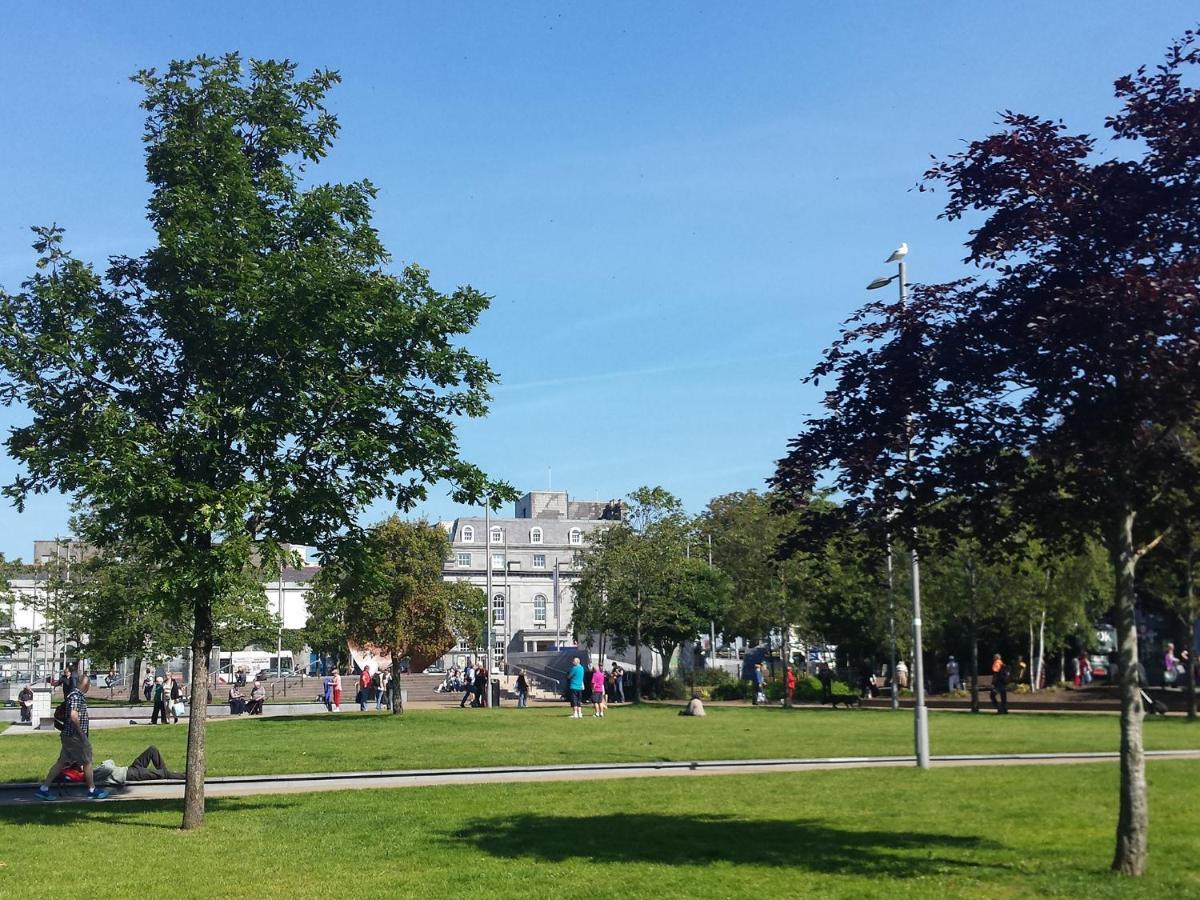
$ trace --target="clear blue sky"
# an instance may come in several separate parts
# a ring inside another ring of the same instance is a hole
[[[912,278],[928,282],[960,276],[964,226],[936,222],[938,198],[912,189],[930,158],[986,133],[1002,108],[1061,117],[1078,130],[1098,131],[1113,106],[1111,81],[1142,63],[1156,63],[1169,40],[1200,19],[1194,2],[625,4],[471,3],[294,3],[6,3],[0,23],[0,285],[12,291],[32,269],[28,225],[58,221],[76,253],[101,264],[109,253],[137,253],[147,244],[138,93],[129,73],[201,52],[291,58],[301,66],[338,68],[345,79],[329,101],[344,128],[330,159],[314,171],[323,181],[368,177],[380,187],[376,223],[398,263],[417,260],[445,290],[467,282],[496,298],[471,344],[503,375],[490,417],[461,427],[465,455],[524,490],[553,486],[584,498],[621,496],[641,484],[663,484],[697,511],[715,494],[760,486],[818,396],[799,383],[895,245],[906,240]],[[0,553],[29,558],[32,539],[66,532],[67,500],[49,496],[0,514]],[[436,487],[420,512],[445,519],[460,511]],[[2,458],[0,481],[10,482],[15,465]],[[0,430],[21,416],[0,410]]]

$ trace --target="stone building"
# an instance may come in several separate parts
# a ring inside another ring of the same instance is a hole
[[[442,524],[449,534],[453,553],[444,568],[444,579],[466,581],[486,590],[488,565],[493,576],[488,610],[493,634],[493,658],[499,666],[510,652],[537,652],[573,643],[570,626],[573,609],[573,587],[577,577],[577,555],[586,548],[595,532],[621,521],[625,509],[620,501],[572,501],[566,492],[537,491],[528,493],[516,502],[513,517],[463,517]],[[442,661],[447,665],[460,665],[476,651],[464,641]]]

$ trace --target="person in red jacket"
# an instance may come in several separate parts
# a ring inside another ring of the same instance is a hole
[[[333,678],[332,687],[332,711],[336,712],[340,710],[340,704],[342,692],[340,674],[338,669],[334,668],[331,674]]]
[[[791,706],[793,702],[793,697],[797,683],[796,676],[793,667],[789,665],[787,668],[786,679],[786,705]]]

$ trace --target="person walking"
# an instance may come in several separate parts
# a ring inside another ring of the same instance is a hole
[[[464,691],[460,703],[460,708],[464,708],[467,702],[474,695],[474,667],[472,661],[468,660],[464,668],[463,679],[463,687]]]
[[[793,703],[794,694],[796,689],[797,683],[796,675],[793,667],[789,665],[786,672],[785,693],[785,705],[790,707]]]
[[[568,688],[572,710],[571,718],[582,718],[582,697],[584,686],[584,669],[580,662],[579,657],[574,657],[568,675]]]
[[[178,724],[179,720],[179,710],[182,706],[183,694],[182,689],[174,674],[170,675],[170,683],[169,696],[170,708],[173,718],[173,724]]]
[[[390,674],[385,670],[381,669],[376,674],[377,683],[376,692],[376,709],[386,708],[390,710],[391,706],[390,696],[388,692],[390,684]]]
[[[990,691],[990,699],[998,714],[1008,714],[1007,698],[1008,678],[1009,674],[1007,666],[1003,663],[1002,656],[998,653],[994,655],[992,666],[992,683]]]
[[[1164,653],[1163,662],[1163,676],[1164,686],[1169,686],[1174,684],[1178,681],[1179,675],[1187,671],[1180,664],[1179,659],[1175,653],[1175,646],[1173,642],[1168,642]]]
[[[90,687],[90,677],[85,672],[80,675],[76,686],[63,702],[65,710],[60,736],[61,744],[59,757],[51,767],[43,783],[38,786],[36,796],[43,800],[57,800],[59,795],[52,790],[52,785],[64,769],[74,766],[82,768],[88,790],[87,799],[101,800],[110,795],[104,788],[97,788],[94,781],[92,747],[90,743],[88,711],[85,696]]]
[[[754,705],[765,704],[766,700],[765,691],[765,680],[766,676],[765,665],[761,662],[755,664],[752,672],[755,694],[753,702]]]
[[[150,669],[147,669],[142,683],[142,692],[145,701],[150,701],[152,696],[153,684],[153,678]]]
[[[817,676],[820,683],[822,692],[821,701],[823,704],[832,702],[833,698],[832,686],[833,680],[833,672],[827,662],[822,662],[819,667]]]
[[[342,692],[341,681],[339,669],[335,667],[332,672],[333,683],[332,684],[332,712],[339,712]]]
[[[332,674],[327,674],[323,680],[323,701],[328,712],[332,712],[333,706],[333,678]]]
[[[368,668],[362,668],[358,681],[358,698],[360,711],[366,711],[369,700],[372,685],[371,678],[371,674]]]
[[[592,669],[591,676],[592,700],[594,708],[594,717],[604,717],[606,710],[606,705],[604,685],[605,679],[604,673],[600,668]]]
[[[32,724],[32,712],[34,696],[30,687],[27,683],[21,690],[18,695],[18,699],[20,707],[20,719],[23,724]]]
[[[896,676],[897,684],[900,689],[905,689],[908,687],[909,675],[909,670],[905,661],[901,658],[896,665]]]
[[[961,686],[959,665],[955,657],[951,654],[946,665],[946,671],[948,691],[952,693],[958,690]]]
[[[521,670],[518,675],[516,680],[517,708],[526,708],[528,700],[529,688],[525,670]]]
[[[164,687],[162,677],[156,676],[154,683],[152,698],[152,710],[151,725],[167,724],[167,712],[164,697]]]
[[[487,688],[488,674],[487,669],[482,665],[477,665],[475,670],[474,685],[474,699],[472,702],[473,707],[482,708],[485,706],[485,700],[484,693]]]

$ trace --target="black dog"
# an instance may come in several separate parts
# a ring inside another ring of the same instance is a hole
[[[823,702],[828,702],[832,709],[836,709],[840,703],[846,708],[861,708],[861,699],[856,695],[835,695]]]

